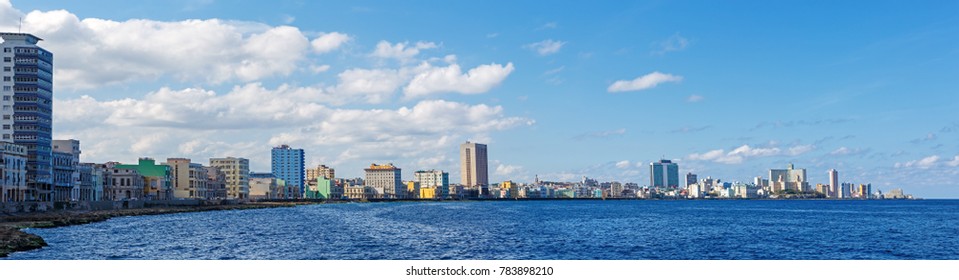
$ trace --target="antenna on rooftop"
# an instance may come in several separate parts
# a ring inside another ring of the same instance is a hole
[[[21,33],[22,31],[22,17],[20,17],[19,20],[18,33]]]

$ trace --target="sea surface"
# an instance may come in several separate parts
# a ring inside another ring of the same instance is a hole
[[[571,259],[575,260],[726,259],[959,259],[959,200],[865,201],[793,200],[699,200],[663,201],[641,200],[558,200],[549,201],[400,202],[324,204],[283,208],[203,212],[116,218],[103,222],[59,228],[26,230],[44,237],[50,246],[37,250],[11,254],[8,259],[253,259],[259,260],[394,259]]]

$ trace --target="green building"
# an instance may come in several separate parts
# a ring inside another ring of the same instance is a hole
[[[164,200],[173,199],[172,180],[171,166],[161,164],[157,164],[155,160],[151,158],[140,158],[137,164],[117,164],[115,168],[136,170],[143,178],[143,188],[144,198],[148,200]]]
[[[319,176],[314,180],[309,182],[307,191],[305,195],[309,199],[330,199],[331,188],[333,184],[331,180],[326,178],[323,176]]]

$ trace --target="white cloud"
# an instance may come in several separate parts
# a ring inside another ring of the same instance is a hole
[[[329,33],[324,33],[319,36],[311,41],[311,45],[314,52],[319,53],[325,53],[330,52],[339,48],[345,43],[351,41],[352,37],[346,34],[335,32]]]
[[[91,18],[81,19],[76,15],[64,10],[33,11],[23,16],[24,31],[45,39],[39,45],[55,53],[55,87],[71,89],[89,89],[107,85],[169,77],[188,82],[203,82],[215,84],[230,81],[251,81],[268,77],[288,75],[296,69],[298,63],[305,57],[309,42],[298,28],[287,26],[270,26],[258,23],[212,19],[203,20],[159,21],[143,19],[134,19],[119,21]],[[19,12],[3,6],[0,11],[3,15],[0,25],[9,28],[19,16]]]
[[[616,163],[615,165],[617,168],[624,169],[629,168],[631,165],[630,161],[626,160],[624,160]]]
[[[749,145],[742,145],[727,153],[724,149],[718,149],[709,151],[705,153],[694,153],[687,156],[686,159],[696,161],[710,161],[727,164],[738,164],[743,163],[746,159],[760,157],[783,156],[798,156],[810,152],[816,148],[812,145],[799,145],[788,148],[785,151],[777,147],[753,147]]]
[[[554,54],[559,52],[563,45],[564,45],[568,42],[559,41],[555,41],[551,39],[546,40],[542,41],[525,45],[524,48],[536,51],[539,55],[544,56]]]
[[[311,65],[309,70],[315,74],[316,74],[328,71],[329,70],[331,66],[329,65],[318,65],[320,66],[315,65]]]
[[[380,41],[371,56],[380,58],[389,59],[389,58],[396,59],[402,62],[409,62],[423,50],[437,48],[436,43],[421,41],[411,45],[408,41],[394,44],[391,44],[387,41]]]
[[[792,156],[797,156],[815,150],[815,146],[811,145],[797,145],[799,146],[790,147],[788,150],[787,155]]]
[[[495,170],[495,174],[504,177],[508,177],[516,175],[516,174],[522,170],[522,166],[512,165],[498,164]]]
[[[442,92],[456,92],[466,94],[474,94],[486,92],[498,85],[514,70],[513,64],[509,63],[505,66],[498,64],[493,64],[481,65],[468,71],[467,73],[463,73],[459,65],[453,64],[446,67],[434,67],[424,72],[417,74],[409,84],[404,89],[404,94],[408,97],[417,97]]]
[[[652,53],[656,55],[663,55],[669,52],[679,51],[684,49],[689,45],[689,40],[683,37],[678,34],[674,34],[665,40],[654,43],[655,49]]]
[[[690,95],[690,96],[686,98],[687,102],[699,102],[703,100],[704,98],[703,96],[697,95]]]
[[[932,155],[918,160],[909,161],[904,163],[899,163],[897,162],[894,166],[897,168],[907,168],[916,167],[926,169],[934,167],[939,162],[940,157],[936,155]],[[952,160],[946,164],[952,165]]]
[[[558,27],[558,23],[556,22],[548,22],[538,28],[537,30],[548,29],[554,29]]]
[[[950,166],[955,167],[959,166],[959,155],[956,155],[952,160],[946,163],[946,164]]]
[[[607,91],[610,92],[638,91],[652,88],[661,83],[668,82],[678,82],[682,81],[683,77],[674,75],[661,73],[657,71],[628,81],[624,80],[618,80],[608,87]]]

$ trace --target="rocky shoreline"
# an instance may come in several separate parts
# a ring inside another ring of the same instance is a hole
[[[47,246],[46,242],[39,236],[21,231],[25,228],[48,228],[83,224],[104,221],[113,217],[151,215],[192,212],[252,209],[257,209],[281,207],[290,207],[304,203],[288,202],[258,202],[245,204],[223,205],[185,206],[165,207],[155,207],[132,209],[89,211],[56,211],[0,215],[0,258],[7,257],[10,253],[37,249]]]

